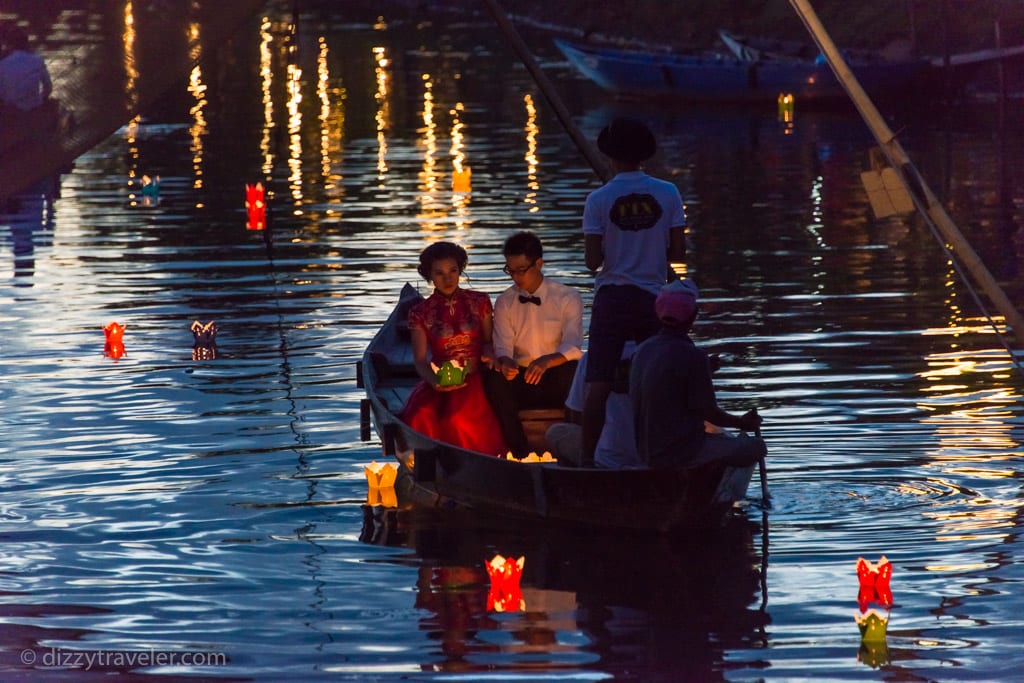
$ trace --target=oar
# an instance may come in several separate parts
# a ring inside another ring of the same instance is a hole
[[[552,107],[561,124],[602,181],[607,181],[611,176],[608,166],[594,148],[579,130],[551,82],[533,57],[525,43],[503,10],[495,0],[484,0],[499,27],[511,44],[547,100]]]
[[[771,506],[770,494],[768,490],[766,466],[766,458],[763,453],[759,459],[759,468],[762,497],[762,505],[767,508]],[[761,439],[761,433],[760,426],[755,428],[755,436]],[[753,410],[756,416],[756,409]]]

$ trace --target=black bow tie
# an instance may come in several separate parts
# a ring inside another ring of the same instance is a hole
[[[538,306],[541,305],[541,298],[537,296],[531,296],[519,295],[519,302],[524,304],[527,303],[532,303]]]

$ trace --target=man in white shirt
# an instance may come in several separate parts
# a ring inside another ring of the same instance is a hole
[[[545,277],[542,272],[543,262],[541,241],[532,233],[524,230],[509,237],[502,248],[506,263],[503,270],[511,276],[514,284],[497,297],[494,308],[492,371],[483,372],[484,386],[501,425],[506,440],[516,458],[528,455],[529,446],[518,415],[520,409],[563,408],[582,351],[583,335],[582,317],[583,309],[582,298],[575,289]]]

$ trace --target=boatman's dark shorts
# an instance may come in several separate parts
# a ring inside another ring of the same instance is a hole
[[[661,324],[655,312],[655,294],[631,285],[604,285],[597,290],[592,307],[588,339],[588,358],[585,378],[587,382],[612,382],[626,342],[631,339],[639,343],[660,331]]]

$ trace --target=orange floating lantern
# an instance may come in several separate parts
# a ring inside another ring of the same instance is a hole
[[[875,602],[884,607],[889,608],[893,603],[890,581],[894,567],[883,555],[876,565],[861,557],[857,562],[857,571],[860,587],[858,595],[858,600],[861,612],[866,611],[869,604]]]
[[[245,184],[246,194],[246,199],[245,204],[248,218],[247,223],[247,229],[252,230],[263,230],[266,226],[266,205],[263,184],[259,182],[254,185]]]
[[[471,192],[471,169],[467,166],[453,169],[452,182],[452,191],[459,193],[467,193]]]
[[[518,611],[524,611],[526,606],[523,598],[520,582],[525,561],[525,556],[520,556],[516,561],[498,554],[484,564],[491,581],[490,589],[487,600],[487,610],[499,612]]]
[[[367,478],[368,486],[367,505],[372,506],[378,505],[391,508],[397,507],[397,497],[394,487],[397,475],[397,469],[393,464],[372,462],[363,468]]]
[[[111,322],[103,328],[106,340],[104,347],[104,355],[114,359],[118,359],[125,355],[125,349],[123,341],[123,335],[127,325],[122,325],[116,322]]]

